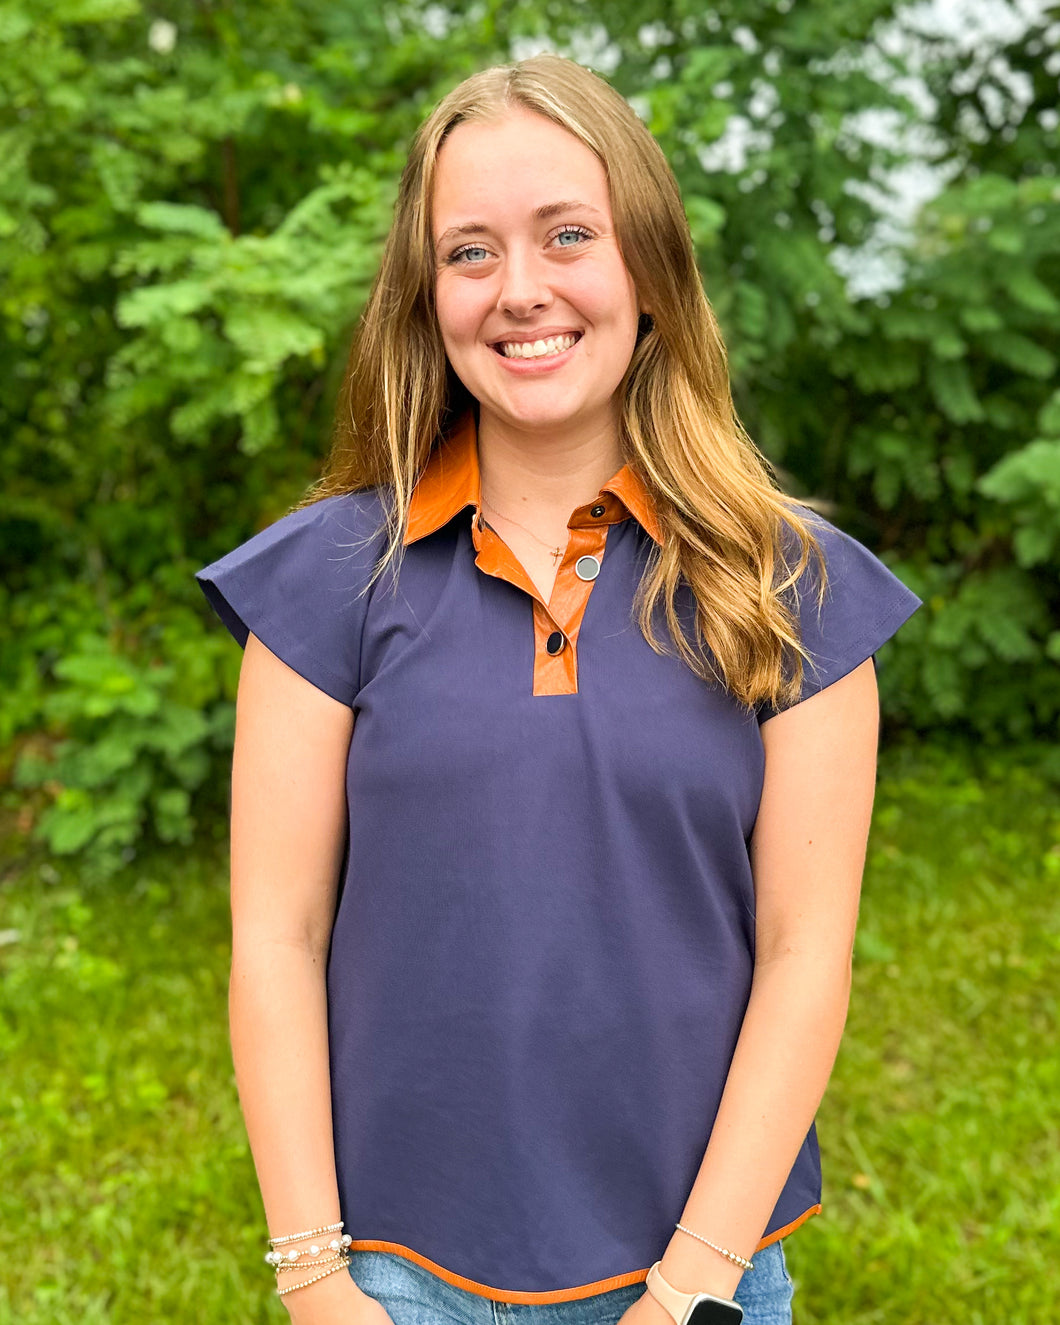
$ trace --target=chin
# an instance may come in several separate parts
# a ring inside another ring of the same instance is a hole
[[[481,408],[516,426],[560,429],[583,422],[588,428],[598,416],[608,413],[607,405],[549,400],[537,403],[529,402],[524,405],[514,402],[496,407],[486,401],[481,402]]]

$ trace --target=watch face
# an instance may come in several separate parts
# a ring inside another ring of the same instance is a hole
[[[739,1325],[743,1318],[743,1312],[739,1304],[718,1299],[707,1299],[696,1303],[687,1319],[687,1325]]]

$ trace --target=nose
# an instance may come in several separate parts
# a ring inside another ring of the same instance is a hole
[[[516,318],[525,318],[547,306],[553,299],[548,285],[544,261],[534,251],[514,245],[509,251],[503,265],[497,305],[499,311]]]

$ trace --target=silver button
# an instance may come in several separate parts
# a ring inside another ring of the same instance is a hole
[[[600,571],[600,561],[595,557],[588,554],[579,558],[574,567],[576,575],[584,581],[594,581]]]

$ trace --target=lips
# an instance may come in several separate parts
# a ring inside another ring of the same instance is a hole
[[[565,352],[574,346],[582,337],[584,333],[580,330],[555,330],[543,328],[536,332],[503,338],[491,343],[491,347],[496,353],[509,360],[544,358],[551,357]]]

